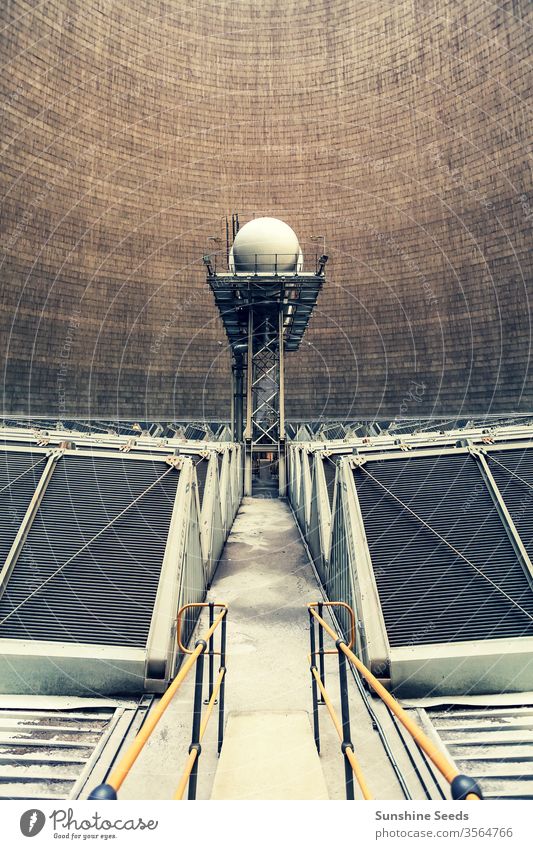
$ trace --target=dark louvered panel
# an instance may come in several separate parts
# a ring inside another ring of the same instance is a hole
[[[140,647],[146,643],[167,537],[179,474],[174,469],[159,483],[84,550],[78,551],[169,468],[164,462],[100,457],[67,456],[60,460],[46,491],[42,504],[0,604],[0,621],[9,616],[0,627],[0,637],[135,646]],[[75,558],[55,576],[42,586],[73,554]],[[20,609],[9,615],[22,602]]]
[[[0,449],[0,569],[5,561],[44,470],[47,458],[41,453],[36,453],[29,451],[12,451]]]
[[[490,470],[503,497],[519,534],[530,557],[533,558],[533,489],[528,487],[533,487],[533,449],[515,449],[500,451],[488,452],[488,461]],[[522,480],[518,480],[512,473],[519,476]]]
[[[346,428],[341,424],[337,424],[324,428],[323,433],[323,437],[328,440],[339,440],[344,438],[346,434]]]
[[[198,486],[200,506],[202,506],[208,467],[208,459],[203,458],[195,464]]]
[[[207,435],[206,429],[200,426],[193,424],[188,424],[185,429],[185,433],[184,434],[186,439],[195,440],[205,440]]]
[[[525,614],[414,517],[362,471],[354,471],[372,561],[389,639],[392,646],[533,635],[533,595],[526,576],[516,556],[473,458],[462,455],[443,455],[439,457],[414,457],[397,460],[366,463],[367,470],[470,560],[489,578],[530,614]]]
[[[331,459],[325,458],[323,461],[323,465],[325,480],[329,498],[330,508],[333,508],[333,503],[336,469],[336,465]]]

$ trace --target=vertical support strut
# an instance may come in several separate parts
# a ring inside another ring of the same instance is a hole
[[[197,755],[189,777],[188,796],[188,800],[195,800],[196,796],[198,769],[198,763],[201,752],[200,735],[202,704],[203,672],[204,666],[204,654],[202,651],[197,660],[194,692],[193,723],[191,739],[191,744],[189,748],[189,754],[193,749],[197,749]],[[207,647],[206,641],[198,640],[195,647],[203,643],[204,651]]]
[[[237,390],[236,383],[237,379],[236,374],[236,364],[233,360],[231,368],[231,384],[230,417],[230,426],[232,438],[236,442],[236,398]]]
[[[254,353],[253,349],[254,335],[254,318],[253,309],[250,307],[248,317],[247,363],[246,415],[246,426],[244,435],[245,443],[245,463],[244,486],[244,493],[247,497],[252,495],[252,461],[253,439],[252,426],[253,394],[252,390],[253,384],[253,373]]]
[[[234,212],[231,216],[231,235],[233,246],[230,250],[230,223],[226,218],[226,251],[227,273],[218,273],[210,255],[202,257],[207,270],[207,280],[222,318],[233,356],[232,417],[232,432],[236,442],[244,442],[243,461],[243,488],[245,497],[253,495],[253,479],[257,460],[262,457],[272,463],[271,477],[278,477],[277,488],[280,497],[285,497],[287,490],[288,458],[286,443],[284,354],[298,350],[325,279],[324,270],[328,257],[324,254],[317,260],[314,272],[304,272],[302,252],[295,241],[295,252],[279,253],[274,245],[265,253],[260,252],[263,238],[255,239],[251,230],[251,242],[239,240],[239,247],[235,244],[239,228],[239,215]],[[270,241],[271,230],[267,221],[265,233]],[[245,420],[244,433],[241,429],[243,412]],[[264,221],[257,232],[263,232]]]
[[[223,743],[224,731],[225,690],[226,656],[226,616],[222,619],[221,628],[220,663],[220,671],[224,673],[221,684],[219,694],[218,737],[218,742],[217,751],[220,756]]]
[[[211,634],[209,641],[209,655],[208,662],[209,672],[208,695],[206,701],[207,704],[213,695],[214,679],[214,634]],[[209,601],[209,627],[212,627],[214,620],[214,603]]]
[[[346,796],[347,800],[352,800],[355,798],[354,791],[354,777],[352,767],[346,754],[347,749],[353,750],[353,745],[351,739],[348,687],[346,665],[346,657],[341,649],[340,645],[342,641],[338,639],[337,644],[339,667],[339,677],[343,739],[341,748],[344,758],[345,774]]]
[[[241,443],[243,439],[243,358],[241,354],[236,354],[233,366],[233,437],[235,442]]]
[[[316,668],[316,644],[315,621],[310,609],[309,611],[310,643],[310,662],[312,695],[313,713],[313,723],[314,739],[318,754],[320,754],[320,731],[318,707],[318,689],[316,680],[313,672]]]
[[[319,665],[320,677],[324,686],[326,682],[325,673],[325,665],[324,642],[324,635],[323,628],[320,626],[318,630],[319,638]],[[323,615],[323,603],[318,601],[318,614],[321,618]],[[324,704],[324,700],[321,694],[319,703]]]
[[[283,498],[286,494],[286,463],[285,430],[285,395],[284,372],[284,303],[285,299],[283,295],[280,301],[279,314],[278,346],[279,366],[279,431],[278,435],[279,445],[278,449],[279,459],[279,496]]]

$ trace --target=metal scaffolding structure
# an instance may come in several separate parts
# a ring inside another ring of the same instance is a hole
[[[235,441],[245,443],[244,494],[252,495],[252,473],[254,456],[272,456],[278,468],[280,496],[286,494],[286,456],[284,354],[298,349],[324,282],[324,269],[327,257],[321,257],[314,272],[276,273],[278,258],[274,259],[273,272],[237,273],[232,272],[218,273],[208,255],[203,259],[207,269],[207,281],[212,291],[224,325],[232,353],[232,427]],[[260,255],[255,262],[255,268],[264,267]]]

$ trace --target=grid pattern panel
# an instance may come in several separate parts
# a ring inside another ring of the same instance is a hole
[[[146,645],[179,475],[174,469],[155,487],[80,553],[80,549],[169,468],[161,461],[121,460],[98,456],[78,457],[68,455],[60,460],[45,493],[42,503],[0,603],[0,637],[140,647]],[[71,558],[71,562],[59,570]]]
[[[3,565],[9,552],[46,465],[47,458],[44,454],[27,451],[16,451],[4,450],[0,449],[0,566]]]
[[[526,575],[516,556],[473,458],[465,455],[426,456],[367,463],[366,469],[482,571],[482,576],[361,471],[354,473],[378,590],[391,646],[399,646],[481,639],[492,639],[533,635],[533,595]],[[485,579],[485,575],[528,612],[527,616]]]

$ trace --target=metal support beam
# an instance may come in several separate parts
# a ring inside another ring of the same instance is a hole
[[[285,430],[285,395],[284,372],[284,328],[283,324],[284,320],[284,299],[282,297],[279,312],[279,324],[278,339],[279,361],[279,434],[278,432],[279,446],[278,470],[279,478],[279,497],[285,497],[286,493],[286,453]]]
[[[483,449],[472,447],[468,450],[477,463],[483,479],[494,504],[517,557],[523,568],[530,583],[533,589],[533,565],[516,527],[509,511],[484,455]]]
[[[232,362],[231,371],[231,389],[230,412],[230,429],[233,441],[235,440],[236,422],[235,402],[236,396],[236,379],[235,364],[236,363]]]
[[[341,544],[335,548],[335,558],[345,558],[348,570],[353,581],[354,603],[350,605],[356,609],[358,630],[356,646],[364,662],[380,680],[388,678],[390,673],[390,647],[377,586],[363,518],[353,471],[365,462],[364,458],[347,458],[340,460],[337,481],[337,509],[344,509],[346,515]],[[335,567],[332,541],[331,566]],[[342,553],[341,546],[345,546],[346,554]],[[332,521],[337,522],[339,517],[335,516]]]
[[[266,260],[258,254],[255,259],[255,270],[245,274],[234,270],[219,275],[208,257],[203,258],[207,268],[207,281],[211,288],[222,319],[234,358],[232,385],[232,433],[236,442],[244,441],[244,495],[252,495],[254,462],[260,455],[267,456],[277,466],[279,496],[285,496],[287,489],[287,468],[285,420],[284,354],[298,349],[324,282],[324,265],[327,257],[323,256],[319,262],[320,268],[311,274],[298,267],[298,256],[294,272],[279,274],[277,253],[271,271],[265,271],[272,263],[272,254]],[[243,434],[241,428],[243,396],[246,395],[245,425]],[[244,394],[239,384],[246,368],[246,384]],[[245,337],[247,352],[244,362],[243,345]],[[233,236],[236,232],[235,222],[232,218]]]
[[[36,516],[43,497],[57,463],[62,454],[62,450],[54,450],[49,456],[37,486],[23,518],[16,536],[13,542],[2,569],[0,572],[0,598],[1,598],[7,586],[9,580]]]
[[[232,408],[233,414],[233,426],[232,428],[233,438],[235,442],[241,443],[243,439],[243,356],[237,353],[233,366],[233,404]]]
[[[252,496],[252,423],[253,395],[252,391],[253,381],[253,342],[254,310],[250,308],[248,314],[247,353],[246,396],[246,425],[244,434],[245,444],[244,487],[244,496]]]

